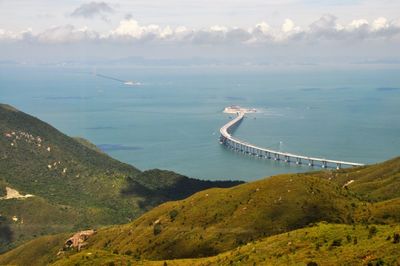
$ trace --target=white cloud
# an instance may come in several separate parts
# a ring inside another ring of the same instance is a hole
[[[108,39],[128,41],[140,41],[161,40],[165,40],[170,38],[176,35],[179,35],[187,31],[187,29],[183,27],[176,28],[175,30],[168,26],[163,28],[158,25],[152,24],[145,26],[141,26],[136,20],[132,19],[127,19],[120,22],[117,28],[111,31],[107,34],[102,35],[102,39]]]
[[[372,30],[374,31],[378,31],[380,30],[389,28],[389,23],[387,19],[383,17],[381,17],[373,21],[372,26]]]
[[[179,34],[187,32],[189,30],[187,28],[183,26],[180,26],[176,28],[175,31],[176,34]]]
[[[294,22],[290,19],[285,19],[285,20],[282,26],[282,32],[287,33],[293,31],[295,28]]]
[[[7,31],[3,29],[0,29],[0,43],[3,42],[13,42],[33,39],[34,37],[32,33],[32,29],[28,28],[29,29],[19,32],[15,33],[10,31]]]
[[[0,40],[4,40],[4,41],[8,40],[12,40],[17,39],[17,36],[13,33],[9,31],[3,30],[5,29],[0,29]]]
[[[119,25],[115,30],[111,31],[111,36],[120,36],[136,38],[140,38],[143,32],[142,26],[141,28],[136,20],[130,19],[129,20],[125,20],[121,21]]]
[[[229,30],[224,26],[215,25],[210,27],[210,31],[221,32],[226,32]]]
[[[369,24],[369,22],[367,20],[363,19],[359,19],[357,20],[353,20],[349,25],[347,28],[351,31],[351,30],[355,30],[365,27],[363,28],[368,28]]]
[[[95,32],[90,30],[86,27],[80,28],[76,28],[70,24],[65,26],[53,27],[47,30],[36,35],[35,37],[38,42],[45,43],[53,44],[62,43],[70,43],[86,41],[94,40],[98,38],[99,34]]]
[[[258,32],[265,35],[268,35],[271,29],[271,28],[266,22],[262,22],[257,24],[256,25],[254,29],[254,32]]]
[[[230,30],[227,30],[225,37],[227,42],[230,43],[243,43],[247,41],[252,38],[252,37],[251,33],[243,29],[239,28],[234,28]]]
[[[392,39],[400,34],[400,21],[390,21],[382,16],[370,22],[364,19],[357,19],[343,25],[338,23],[336,17],[328,14],[323,16],[305,28],[298,27],[291,19],[285,19],[280,27],[274,28],[265,22],[261,22],[248,29],[218,25],[201,29],[192,29],[182,26],[174,28],[167,26],[163,27],[155,24],[143,25],[131,18],[123,19],[116,28],[107,32],[97,32],[84,27],[80,28],[70,25],[54,27],[35,34],[30,31],[16,33],[0,29],[0,42],[9,41],[22,41],[26,40],[44,43],[67,43],[99,40],[125,43],[134,42],[176,43],[213,45],[218,44],[242,44],[246,45],[253,44],[300,42],[339,41],[353,40],[364,41],[379,39]]]
[[[344,28],[340,25],[337,22],[337,18],[334,16],[330,14],[326,14],[316,21],[310,24],[309,28],[303,31],[306,33],[304,38],[314,41],[322,39],[334,39],[338,38],[340,34],[343,30]]]

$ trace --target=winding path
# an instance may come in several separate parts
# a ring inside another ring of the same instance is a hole
[[[315,166],[321,166],[322,168],[335,167],[338,169],[342,168],[344,166],[362,166],[365,164],[351,162],[314,157],[305,156],[291,153],[282,152],[260,147],[257,146],[238,139],[234,137],[230,134],[232,127],[238,125],[238,123],[242,121],[245,115],[245,112],[241,111],[237,113],[237,117],[230,121],[226,124],[220,129],[220,143],[236,151],[242,152],[246,154],[252,155],[261,158],[272,159],[276,161],[283,161],[289,163],[294,163],[298,165],[306,164],[312,167]]]

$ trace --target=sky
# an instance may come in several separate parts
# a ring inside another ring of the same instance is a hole
[[[270,62],[296,63],[300,64],[328,62],[373,62],[400,63],[400,0],[394,0],[231,0],[205,0],[201,1],[181,0],[165,0],[161,1],[147,0],[84,1],[72,0],[0,0],[0,61],[41,62],[115,60],[128,57],[141,57],[153,59],[167,59],[186,60],[196,58],[251,63]]]

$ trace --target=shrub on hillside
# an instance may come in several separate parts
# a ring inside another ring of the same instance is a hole
[[[369,237],[369,239],[376,235],[378,230],[377,229],[375,226],[371,226],[369,229],[368,239]]]
[[[162,229],[162,227],[160,223],[156,223],[153,228],[153,233],[155,236],[161,233]]]
[[[342,239],[336,239],[332,241],[331,247],[337,247],[342,245]]]
[[[399,233],[395,233],[393,236],[393,243],[396,243],[394,244],[399,243],[400,243],[400,234]]]
[[[171,221],[174,221],[176,217],[179,213],[178,211],[174,209],[175,210],[170,211],[169,214]]]

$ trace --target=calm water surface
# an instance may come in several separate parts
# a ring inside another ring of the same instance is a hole
[[[308,167],[289,166],[271,161],[247,157],[225,149],[218,143],[218,132],[220,127],[229,120],[229,115],[221,113],[224,107],[233,104],[260,109],[260,113],[248,116],[234,134],[251,143],[293,153],[366,163],[378,162],[400,155],[400,69],[387,68],[369,69],[365,67],[341,69],[322,69],[312,66],[297,69],[204,67],[178,68],[97,68],[97,72],[125,80],[138,80],[144,84],[134,88],[116,81],[93,76],[91,68],[0,67],[0,102],[8,103],[49,123],[69,135],[85,137],[119,160],[132,164],[141,169],[159,168],[172,170],[193,177],[205,179],[233,179],[252,180],[279,173],[306,171]]]

